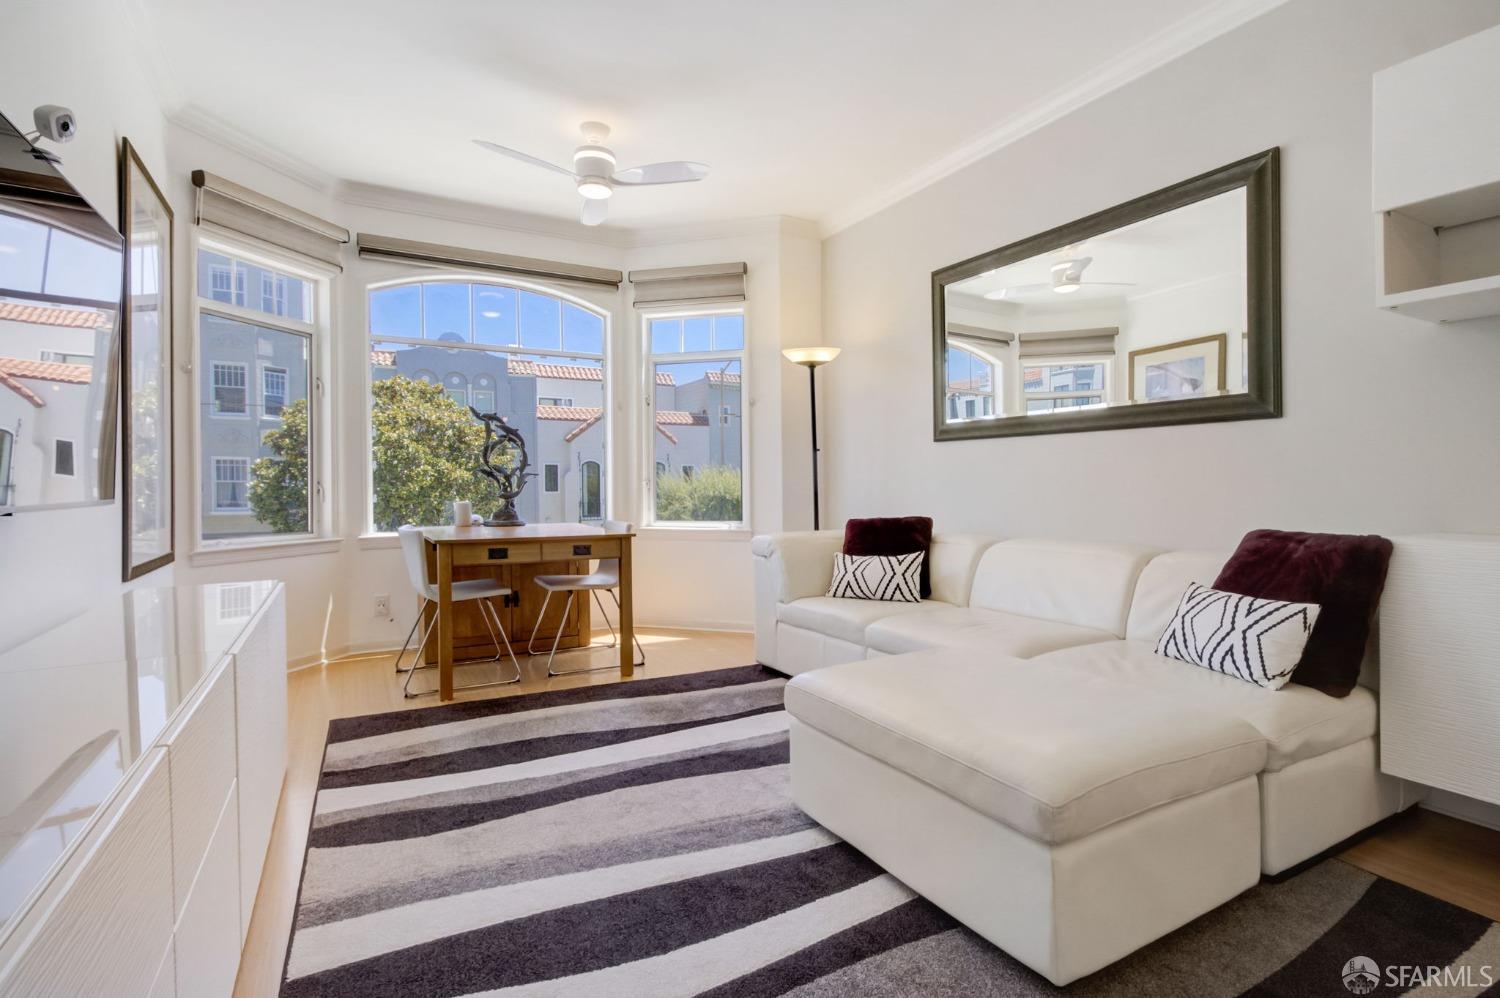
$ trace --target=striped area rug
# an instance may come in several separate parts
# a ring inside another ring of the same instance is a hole
[[[1342,972],[1349,959],[1460,970],[1482,984],[1479,967],[1500,965],[1500,927],[1476,915],[1331,859],[1279,884],[1267,883],[1120,963],[1061,991],[960,926],[797,810],[789,796],[784,679],[758,666],[339,720],[331,724],[281,995],[343,998],[446,996],[769,996],[891,998],[920,995],[1261,996],[1347,995]],[[1485,987],[1422,994],[1479,994]],[[1381,981],[1377,995],[1406,992]]]

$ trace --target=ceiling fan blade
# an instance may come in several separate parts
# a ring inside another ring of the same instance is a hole
[[[1082,281],[1078,283],[1082,286],[1136,286],[1135,282],[1108,282]]]
[[[599,225],[606,219],[608,210],[608,199],[584,199],[582,203],[580,217],[582,224],[589,226]]]
[[[618,185],[639,186],[700,181],[708,175],[708,167],[704,164],[687,161],[672,161],[651,164],[617,171],[612,178]]]
[[[571,170],[519,151],[483,139],[473,139],[474,143],[479,146],[495,153],[572,177],[577,177]]]
[[[984,297],[990,300],[1002,300],[1012,294],[1033,292],[1043,290],[1049,290],[1054,286],[1049,283],[1035,283],[1002,288],[986,293]]]

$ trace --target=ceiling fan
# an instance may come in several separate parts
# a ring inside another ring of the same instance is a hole
[[[603,145],[611,131],[606,124],[590,121],[579,126],[585,143],[574,150],[572,170],[487,140],[473,139],[477,145],[499,154],[572,177],[583,200],[580,219],[584,225],[598,225],[606,219],[608,201],[615,187],[643,186],[693,182],[704,179],[708,173],[707,165],[689,161],[668,161],[619,170],[614,152]]]
[[[1108,282],[1082,281],[1084,269],[1094,260],[1089,256],[1058,261],[1050,267],[1051,280],[1047,283],[1038,283],[1005,287],[988,292],[983,296],[990,300],[1003,300],[1018,294],[1047,290],[1060,294],[1074,293],[1083,287],[1134,286],[1133,282]]]

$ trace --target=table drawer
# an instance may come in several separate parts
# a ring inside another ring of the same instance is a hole
[[[536,541],[512,541],[499,540],[491,542],[453,544],[453,563],[457,566],[478,565],[530,564],[542,561],[540,546]]]
[[[597,559],[616,558],[620,557],[621,541],[617,539],[595,540],[586,537],[576,539],[549,541],[543,544],[541,560],[545,562],[556,562],[580,559]]]

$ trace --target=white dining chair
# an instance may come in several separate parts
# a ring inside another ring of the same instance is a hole
[[[610,631],[611,641],[607,648],[617,648],[618,637],[599,596],[600,591],[609,592],[619,611],[620,603],[615,591],[620,586],[620,559],[599,559],[597,569],[588,575],[539,575],[533,581],[547,593],[528,642],[528,655],[536,655],[533,645],[540,629],[553,593],[567,592],[567,601],[547,659],[548,676],[558,676],[576,674],[615,668],[614,664],[554,672],[553,665],[564,626],[577,594],[585,591],[591,593]],[[632,525],[626,522],[606,520],[602,525],[606,533],[631,533]],[[645,667],[645,656],[638,640],[632,635],[636,650],[641,654],[637,667]],[[592,642],[578,649],[569,649],[569,652],[593,650]]]
[[[398,528],[399,540],[411,583],[422,599],[418,614],[396,660],[396,671],[408,673],[403,688],[404,697],[409,698],[436,693],[437,689],[414,692],[410,690],[413,675],[418,671],[436,668],[432,665],[420,665],[428,642],[438,627],[438,614],[435,610],[428,625],[424,630],[411,665],[403,670],[401,661],[421,622],[429,603],[436,605],[439,598],[437,585],[427,578],[427,566],[421,527],[405,525]],[[461,602],[475,601],[495,644],[496,654],[492,658],[467,660],[471,662],[498,662],[503,654],[508,654],[515,669],[514,678],[454,687],[456,691],[511,684],[521,681],[522,674],[501,621],[490,600],[510,594],[512,590],[488,579],[455,581],[452,586],[452,601],[455,605]]]

